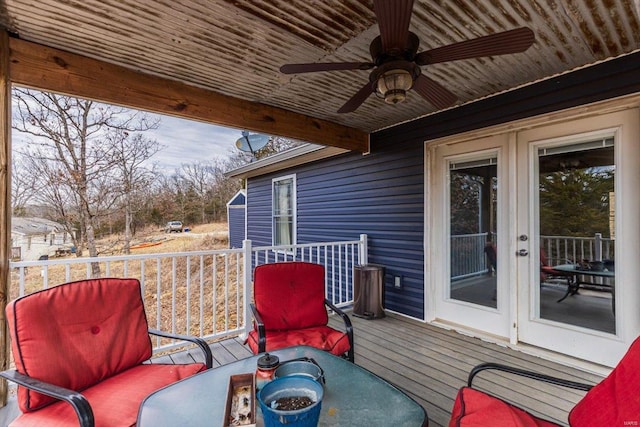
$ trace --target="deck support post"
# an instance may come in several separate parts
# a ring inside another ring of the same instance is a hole
[[[5,317],[5,308],[8,300],[10,279],[9,264],[11,249],[11,146],[11,81],[9,73],[9,39],[7,31],[1,31],[0,36],[0,230],[4,231],[0,235],[0,370],[5,370],[9,368],[10,352],[8,329]],[[7,380],[0,380],[0,406],[5,406],[7,399]]]

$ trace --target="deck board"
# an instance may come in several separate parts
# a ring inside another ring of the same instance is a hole
[[[214,358],[220,365],[224,365],[232,362],[237,360],[243,357],[237,357],[228,350],[222,343],[223,342],[219,342],[211,345],[212,352],[214,356]]]
[[[394,316],[389,316],[385,319],[367,320],[352,317],[355,333],[356,363],[368,369],[404,390],[427,410],[430,418],[430,426],[444,426],[448,423],[450,411],[458,389],[466,383],[467,376],[472,367],[483,362],[497,362],[582,382],[593,383],[602,380],[600,376],[564,366],[518,351],[457,333],[453,331]],[[505,374],[490,373],[477,378],[473,385],[514,402],[533,413],[566,426],[568,412],[585,393],[560,388]]]
[[[425,408],[429,416],[431,427],[443,427],[447,425],[457,390],[466,383],[467,376],[472,367],[483,362],[497,362],[582,382],[595,383],[601,380],[600,376],[539,358],[529,354],[445,329],[402,317],[390,315],[383,319],[367,320],[351,316],[355,334],[355,362],[403,390]],[[489,391],[547,419],[566,425],[568,412],[582,396],[583,392],[568,390],[501,373],[491,373],[477,377],[474,386]],[[211,344],[215,367],[251,356],[251,352],[240,338],[231,338]],[[198,349],[194,348],[186,352],[175,353],[154,358],[154,363],[182,363],[203,360]],[[17,414],[15,399],[11,399],[7,407],[0,409],[0,426],[5,426]],[[332,316],[330,322],[337,327],[341,323],[340,319]]]

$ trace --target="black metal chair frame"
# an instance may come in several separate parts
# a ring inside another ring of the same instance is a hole
[[[16,370],[9,370],[0,372],[0,377],[7,379],[27,388],[69,403],[73,408],[77,415],[80,423],[80,427],[94,427],[95,424],[94,415],[88,400],[80,393],[75,391],[36,379],[20,373]],[[183,335],[169,333],[153,329],[148,329],[149,334],[162,337],[191,342],[197,345],[204,352],[206,369],[210,369],[213,365],[213,356],[210,348],[204,340],[198,337]]]
[[[506,365],[494,363],[483,363],[474,367],[469,374],[467,383],[468,387],[473,388],[472,383],[474,378],[481,372],[487,370],[496,370],[528,378],[562,387],[585,391],[589,391],[594,385],[572,381],[528,370],[521,369]]]
[[[347,314],[333,304],[327,299],[325,299],[324,304],[331,310],[340,316],[344,323],[346,332],[350,346],[345,358],[354,363],[354,348],[353,329],[352,324]],[[250,307],[253,315],[253,321],[258,333],[258,352],[263,354],[266,350],[266,331],[264,323],[254,303],[250,303]]]
[[[557,302],[563,302],[568,296],[577,294],[579,288],[576,284],[577,280],[577,273],[555,270],[553,265],[564,264],[573,264],[572,260],[565,258],[547,258],[544,264],[541,259],[540,273],[546,275],[545,281],[553,278],[557,278],[566,280],[567,289],[566,292]]]

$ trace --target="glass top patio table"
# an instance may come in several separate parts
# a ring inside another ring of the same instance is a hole
[[[563,297],[558,300],[559,303],[565,300],[568,296],[577,294],[581,285],[592,285],[610,289],[613,296],[611,301],[613,313],[615,314],[615,287],[613,283],[608,283],[605,281],[601,281],[601,283],[592,283],[588,281],[581,280],[580,276],[587,277],[598,277],[606,279],[615,279],[615,272],[604,269],[602,270],[589,270],[577,268],[576,264],[562,264],[551,267],[553,269],[561,272],[574,274],[568,277],[567,290]]]
[[[573,273],[577,275],[582,275],[598,277],[613,278],[615,277],[615,272],[606,270],[585,270],[577,268],[575,264],[563,264],[550,267],[553,269],[564,272]]]
[[[374,374],[348,361],[312,347],[299,346],[269,352],[278,356],[281,362],[303,357],[313,358],[323,369],[326,382],[319,423],[320,426],[396,426],[419,427],[428,425],[427,413],[420,405],[400,390]],[[224,417],[229,377],[236,374],[255,372],[258,355],[211,369],[175,383],[153,393],[144,400],[140,408],[137,423],[137,427],[173,427],[178,426],[201,427],[219,427],[226,426]],[[262,414],[256,401],[257,426],[263,426]]]

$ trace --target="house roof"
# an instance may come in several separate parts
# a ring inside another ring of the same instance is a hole
[[[225,175],[232,178],[247,178],[266,174],[313,161],[322,159],[349,152],[349,150],[333,147],[327,147],[315,144],[303,144],[292,148],[249,163],[226,173]]]
[[[245,206],[246,202],[246,193],[244,189],[239,189],[236,193],[226,204],[227,208],[231,207],[236,208],[241,208]]]
[[[36,8],[31,0],[5,0],[0,7],[0,24],[23,40],[117,65],[133,71],[164,78],[223,95],[216,108],[211,108],[199,117],[214,116],[215,123],[245,128],[269,127],[256,121],[270,122],[290,112],[309,118],[304,127],[326,128],[326,123],[340,125],[335,134],[353,129],[368,133],[434,113],[437,109],[412,92],[403,104],[389,105],[372,95],[354,113],[340,114],[336,112],[368,79],[368,71],[340,71],[291,75],[280,74],[279,67],[287,63],[347,61],[370,61],[369,43],[379,33],[371,0],[238,0],[141,1],[103,0],[39,0]],[[423,67],[423,72],[453,92],[462,104],[575,68],[635,51],[640,48],[639,2],[632,0],[608,2],[550,0],[544,3],[528,0],[505,0],[472,2],[415,0],[410,28],[420,39],[420,51],[523,26],[531,27],[537,40],[526,52],[503,56],[455,61]],[[322,141],[323,131],[307,136],[308,141],[351,148],[339,141]],[[241,100],[246,114],[223,114],[233,100]],[[48,86],[48,79],[32,77],[25,84]],[[175,107],[176,115],[191,107],[188,98]],[[55,63],[64,68],[70,65],[53,52]],[[70,84],[59,90],[74,90]],[[119,100],[127,103],[126,92]],[[168,93],[176,100],[181,94]]]
[[[60,232],[64,230],[64,226],[59,223],[42,218],[32,217],[12,217],[11,224],[11,232],[26,235],[39,235],[48,234],[52,232]]]

